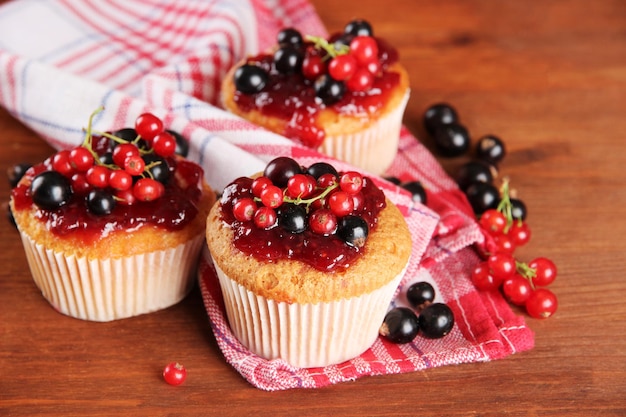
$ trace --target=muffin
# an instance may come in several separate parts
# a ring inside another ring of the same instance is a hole
[[[268,360],[280,358],[297,367],[317,367],[340,363],[360,355],[372,345],[410,257],[411,237],[402,213],[369,178],[354,172],[337,173],[331,165],[324,163],[313,164],[305,170],[290,158],[279,157],[268,164],[263,174],[255,179],[245,177],[239,178],[226,187],[220,201],[213,206],[207,220],[207,243],[218,277],[230,326],[237,339],[252,352]]]
[[[292,28],[283,29],[278,36],[278,45],[270,51],[246,58],[231,69],[222,82],[221,99],[225,109],[253,123],[338,159],[375,174],[382,174],[391,164],[397,153],[403,114],[409,95],[409,82],[407,72],[398,60],[397,51],[382,39],[374,36],[370,25],[363,20],[349,22],[342,33],[335,34],[326,39],[304,35]]]
[[[83,144],[71,150],[59,151],[45,161],[30,168],[12,190],[10,207],[22,240],[33,279],[43,295],[56,310],[71,317],[94,321],[111,321],[160,310],[178,302],[188,294],[194,282],[195,266],[204,243],[206,217],[215,200],[215,194],[205,182],[202,168],[176,153],[176,135],[163,130],[161,120],[147,112],[138,118],[136,128],[129,128],[110,133],[95,133],[88,128]]]

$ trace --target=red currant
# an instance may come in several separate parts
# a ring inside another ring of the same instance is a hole
[[[94,165],[88,169],[86,173],[86,181],[91,185],[98,188],[106,188],[109,184],[110,171],[107,167],[100,165]]]
[[[480,290],[494,290],[498,288],[501,282],[502,281],[493,276],[486,261],[478,263],[471,273],[471,279],[474,286]]]
[[[124,170],[129,174],[133,176],[139,175],[143,173],[145,166],[145,162],[138,153],[137,155],[133,155],[127,158],[124,163]]]
[[[353,171],[349,171],[341,175],[339,183],[341,190],[351,195],[354,195],[360,192],[363,186],[363,178],[361,174]]]
[[[262,176],[253,180],[251,187],[252,192],[254,196],[260,198],[261,194],[261,193],[267,186],[272,185],[272,182],[268,177]]]
[[[317,179],[317,183],[319,187],[324,188],[328,188],[337,184],[337,178],[334,174],[330,173],[327,173],[322,175]]]
[[[123,143],[116,145],[113,151],[112,156],[114,162],[118,167],[123,168],[125,165],[126,159],[132,156],[139,156],[139,152],[138,148],[134,145],[130,143]]]
[[[500,281],[507,279],[515,274],[516,270],[516,266],[515,259],[509,254],[501,253],[497,253],[490,256],[487,261],[491,273],[494,277]]]
[[[83,172],[87,171],[94,163],[94,159],[93,155],[87,148],[83,147],[78,147],[71,150],[69,156],[70,162],[72,166],[76,171]]]
[[[337,227],[337,219],[335,215],[328,209],[322,209],[324,208],[313,211],[309,217],[309,226],[314,233],[322,235],[328,235],[332,234],[336,231]]]
[[[539,286],[547,286],[552,283],[555,279],[557,274],[557,270],[556,266],[552,261],[548,259],[543,257],[538,258],[534,259],[528,263],[529,267],[535,270],[535,275],[532,279],[534,285]]]
[[[115,193],[116,203],[128,206],[133,205],[136,201],[137,200],[134,194],[133,195],[133,191],[132,187],[127,188],[129,189],[121,190],[116,190]],[[119,170],[121,171],[119,172],[125,172],[123,171]]]
[[[374,83],[374,74],[369,70],[365,67],[359,67],[354,73],[346,82],[346,86],[349,91],[357,92],[361,92],[370,90]]]
[[[312,176],[304,174],[296,174],[289,179],[287,185],[287,194],[292,198],[305,198],[311,195],[315,188],[316,182]]]
[[[500,234],[493,237],[493,240],[495,245],[494,249],[495,253],[502,253],[512,255],[516,248],[516,246],[513,240],[509,235],[504,234]]]
[[[141,178],[134,184],[133,189],[133,193],[136,199],[140,201],[152,201],[157,199],[162,196],[165,190],[163,184],[151,178]]]
[[[264,206],[271,208],[276,208],[280,206],[283,202],[283,194],[282,190],[278,187],[274,185],[268,185],[261,193],[260,197],[262,202]]]
[[[51,165],[52,165],[52,169],[67,177],[71,177],[74,171],[74,170],[71,164],[70,157],[70,151],[66,150],[61,150],[55,154],[52,158]]]
[[[133,179],[131,175],[127,171],[123,170],[112,170],[109,175],[108,181],[111,188],[116,190],[121,191],[127,190],[131,188],[133,184]]]
[[[349,214],[353,211],[354,207],[354,202],[351,196],[347,193],[343,191],[335,191],[328,197],[327,202],[329,209],[338,217],[343,217]]]
[[[499,234],[504,232],[504,230],[507,225],[507,219],[503,213],[495,209],[488,209],[480,215],[479,223],[483,228],[493,235]]]
[[[338,81],[343,81],[349,79],[355,72],[357,68],[357,62],[355,58],[350,54],[345,54],[343,55],[339,55],[334,58],[329,62],[328,67],[328,74],[334,79]]]
[[[514,221],[508,233],[516,246],[522,246],[526,244],[530,239],[531,235],[531,231],[527,223],[519,221]]]
[[[79,195],[85,194],[91,189],[91,185],[87,181],[85,173],[79,172],[72,175],[71,180],[71,185],[73,192]]]
[[[253,220],[254,216],[257,206],[256,202],[251,198],[242,198],[237,200],[233,206],[233,214],[236,219],[243,222]]]
[[[549,290],[544,288],[539,288],[531,293],[525,304],[526,309],[529,315],[534,318],[539,318],[541,319],[550,317],[557,311],[558,303],[556,295]]]
[[[135,125],[135,129],[138,134],[143,138],[149,142],[159,133],[163,132],[164,129],[162,121],[158,117],[151,113],[143,113],[136,118]]]
[[[155,153],[160,156],[164,157],[168,157],[174,155],[176,148],[176,140],[173,135],[167,132],[162,132],[157,134],[156,134],[152,140],[152,146]]]
[[[516,274],[502,282],[502,290],[508,301],[516,305],[524,305],[533,290],[528,280],[518,274]]]
[[[276,225],[277,221],[277,215],[274,209],[266,206],[261,206],[255,211],[253,220],[255,225],[259,228],[264,229],[269,229]]]
[[[187,371],[184,366],[176,362],[172,362],[165,367],[163,372],[163,376],[166,382],[171,385],[176,386],[181,385],[186,379],[187,375]]]
[[[303,60],[302,67],[302,72],[305,77],[310,80],[315,80],[319,76],[325,73],[325,65],[322,58],[319,54],[315,53],[307,53]]]
[[[373,37],[367,36],[355,36],[350,43],[350,54],[354,56],[358,63],[362,65],[366,65],[370,62],[378,58],[378,46],[376,41]]]

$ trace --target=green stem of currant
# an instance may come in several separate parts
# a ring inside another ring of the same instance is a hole
[[[306,35],[305,39],[313,43],[315,48],[324,50],[331,59],[339,55],[347,54],[349,51],[349,46],[340,44],[330,44],[325,38],[310,35]]]
[[[507,224],[504,230],[504,233],[507,233],[513,224],[512,205],[510,198],[510,194],[509,181],[508,177],[505,177],[500,188],[501,200],[497,206],[497,210],[504,214],[507,221]]]
[[[516,259],[515,263],[516,267],[517,274],[518,273],[523,277],[528,280],[533,290],[535,289],[535,285],[534,284],[533,279],[536,275],[536,269],[530,267],[527,263],[518,261]]]
[[[96,110],[92,112],[88,120],[88,123],[85,134],[85,137],[83,141],[82,146],[86,148],[92,155],[97,164],[101,164],[100,160],[97,154],[93,149],[92,137],[93,133],[92,129],[93,119],[96,115],[104,110],[104,106],[99,106]]]
[[[288,203],[292,203],[297,205],[301,204],[305,204],[307,211],[312,203],[323,198],[329,194],[330,192],[339,187],[339,183],[336,183],[326,188],[323,192],[316,196],[308,199],[302,199],[299,197],[295,199],[292,199],[286,196],[283,197],[283,201]]]

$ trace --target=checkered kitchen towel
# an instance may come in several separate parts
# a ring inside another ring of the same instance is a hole
[[[32,0],[9,2],[0,6],[0,104],[56,148],[68,148],[80,144],[89,114],[100,105],[106,109],[93,120],[98,130],[110,130],[132,125],[137,115],[148,109],[163,118],[167,127],[180,132],[190,140],[190,157],[204,166],[207,180],[217,190],[236,177],[260,171],[267,161],[279,155],[289,155],[306,164],[327,158],[241,120],[217,107],[220,80],[237,59],[271,46],[279,29],[292,25],[307,34],[324,35],[326,31],[308,0],[107,0]],[[439,299],[453,308],[456,324],[451,334],[440,340],[427,340],[418,336],[414,342],[397,346],[379,338],[365,354],[341,364],[322,368],[297,369],[280,360],[267,361],[252,354],[235,339],[225,317],[221,297],[211,263],[205,257],[199,268],[199,281],[213,332],[227,362],[254,386],[268,391],[299,387],[314,388],[371,375],[410,372],[443,365],[492,360],[532,348],[535,339],[522,318],[514,314],[500,295],[476,292],[468,277],[478,258],[471,246],[483,239],[463,196],[430,153],[406,130],[402,131],[398,157],[387,174],[422,181],[428,189],[428,207],[413,204],[398,188],[377,178],[391,199],[402,208],[414,239],[412,262],[392,304],[403,304],[402,291],[413,281],[426,280],[435,285]],[[362,16],[375,24],[375,17]],[[347,166],[331,160],[342,169]]]

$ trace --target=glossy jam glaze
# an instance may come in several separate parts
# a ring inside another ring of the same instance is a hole
[[[251,189],[252,179],[243,177],[236,180],[225,188],[221,201],[221,219],[233,229],[234,235],[234,244],[240,251],[261,261],[270,261],[282,259],[288,259],[301,261],[321,271],[335,271],[347,268],[366,250],[367,245],[361,248],[348,245],[342,240],[334,235],[324,236],[314,233],[308,229],[298,234],[293,234],[278,225],[268,230],[257,228],[252,221],[242,222],[235,219],[233,213],[233,203],[239,199],[245,197],[254,198]],[[368,178],[364,176],[362,193],[364,200],[364,204],[355,214],[363,218],[369,225],[370,233],[375,229],[380,211],[386,206],[385,194]]]
[[[347,91],[337,103],[327,106],[316,96],[314,89],[314,81],[306,78],[299,72],[291,74],[283,74],[276,71],[272,65],[273,55],[268,53],[264,53],[248,59],[247,63],[259,65],[270,75],[268,82],[263,91],[255,94],[245,94],[235,90],[234,101],[241,110],[245,112],[256,110],[266,116],[281,119],[287,121],[286,128],[284,135],[292,139],[297,140],[308,146],[317,147],[321,144],[325,136],[324,128],[318,124],[318,116],[323,109],[329,108],[341,115],[366,117],[376,114],[388,101],[390,96],[401,80],[398,73],[387,71],[387,68],[398,60],[398,55],[396,50],[381,39],[377,39],[379,50],[379,57],[382,72],[376,76],[372,89],[366,92],[353,92]]]
[[[131,231],[147,224],[158,226],[168,230],[180,230],[195,218],[198,212],[197,204],[202,196],[201,186],[204,173],[201,167],[194,163],[183,159],[167,158],[170,174],[169,179],[165,185],[165,194],[153,202],[144,202],[136,201],[132,205],[116,204],[112,213],[104,216],[93,215],[87,210],[84,195],[74,193],[69,203],[54,211],[49,211],[36,207],[30,195],[30,181],[38,174],[51,168],[49,159],[29,169],[20,184],[12,190],[12,196],[16,210],[29,210],[35,206],[35,218],[46,224],[47,229],[58,236],[70,236],[86,243],[95,241],[114,231],[125,230]]]

